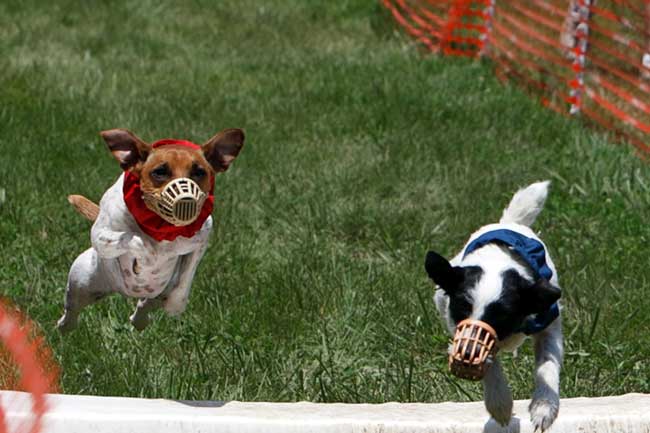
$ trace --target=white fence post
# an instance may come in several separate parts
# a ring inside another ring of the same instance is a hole
[[[568,13],[572,15],[570,19],[577,20],[577,24],[574,31],[574,53],[573,58],[574,80],[570,83],[571,87],[570,96],[571,100],[570,115],[580,114],[582,102],[582,96],[584,92],[584,79],[585,61],[588,45],[589,26],[591,0],[576,0],[569,9]]]

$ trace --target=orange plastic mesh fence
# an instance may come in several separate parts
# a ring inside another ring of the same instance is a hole
[[[9,390],[25,391],[31,393],[31,407],[25,408],[15,406],[25,404],[21,401],[17,402],[4,398],[0,402],[0,433],[35,433],[39,431],[41,426],[41,420],[47,409],[46,392],[59,392],[58,379],[59,368],[43,338],[39,335],[35,326],[9,302],[0,298],[0,389]],[[31,413],[10,425],[3,414],[7,411]]]
[[[428,51],[449,55],[475,57],[484,56],[493,60],[496,74],[501,80],[517,83],[539,98],[544,105],[562,114],[580,116],[593,124],[614,132],[616,137],[623,138],[645,153],[650,153],[650,0],[448,0],[381,0],[400,26]]]

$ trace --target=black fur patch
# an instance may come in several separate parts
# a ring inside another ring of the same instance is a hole
[[[447,290],[443,287],[449,298],[449,309],[452,320],[457,323],[467,318],[471,315],[473,308],[471,296],[469,294],[470,290],[477,284],[483,274],[482,268],[478,266],[470,266],[468,267],[455,267],[458,273],[462,275],[462,279],[456,287],[452,290]]]
[[[494,328],[497,333],[498,338],[502,340],[513,334],[522,324],[524,320],[530,313],[525,310],[521,291],[528,290],[532,284],[521,276],[516,270],[510,269],[502,273],[503,281],[501,294],[498,300],[491,303],[486,306],[483,316],[478,319],[487,323]]]

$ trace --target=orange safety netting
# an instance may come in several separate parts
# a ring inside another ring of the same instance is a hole
[[[46,393],[59,391],[58,379],[59,369],[49,348],[33,323],[9,302],[0,298],[0,389],[30,392],[31,400],[31,407],[21,407],[26,403],[21,399],[14,402],[5,395],[0,402],[0,433],[37,433],[41,427],[41,419],[47,410]],[[4,414],[8,411],[25,414],[19,419],[9,423]]]
[[[518,83],[540,99],[544,105],[562,114],[579,115],[627,140],[646,153],[650,152],[650,0],[381,0],[399,25],[428,51],[471,57],[486,56],[494,61],[496,75],[501,79]]]

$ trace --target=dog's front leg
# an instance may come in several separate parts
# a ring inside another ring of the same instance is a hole
[[[138,301],[136,309],[130,318],[131,323],[136,329],[140,331],[146,328],[150,324],[149,313],[150,312],[162,307],[171,315],[179,315],[185,310],[189,297],[192,282],[194,275],[199,263],[207,248],[207,243],[202,245],[200,249],[181,257],[178,278],[172,281],[172,287],[168,292],[164,293],[157,298],[142,299]]]
[[[494,420],[503,426],[508,425],[512,416],[513,402],[512,395],[506,379],[501,369],[499,361],[495,359],[493,364],[488,370],[483,378],[484,394],[484,402],[487,410]]]
[[[117,231],[112,229],[109,213],[100,211],[97,219],[91,229],[91,242],[99,257],[106,259],[116,258],[128,252],[141,259],[148,258],[150,259],[155,256],[155,250],[147,241],[131,232],[125,231]]]
[[[540,333],[534,336],[534,344],[536,365],[535,376],[535,388],[529,408],[531,419],[536,431],[545,431],[552,425],[558,415],[560,402],[559,395],[560,373],[563,356],[563,341],[561,323],[561,319],[557,318],[550,326]]]
[[[127,253],[131,254],[140,264],[149,265],[155,261],[156,251],[149,241],[133,233],[115,231],[105,228],[91,231],[91,237],[92,245],[98,256],[104,259],[113,259]]]
[[[182,257],[181,267],[180,265],[178,284],[169,293],[163,307],[167,313],[173,316],[177,316],[184,312],[188,302],[191,289],[192,282],[199,263],[207,249],[207,241],[200,248],[189,254]]]

